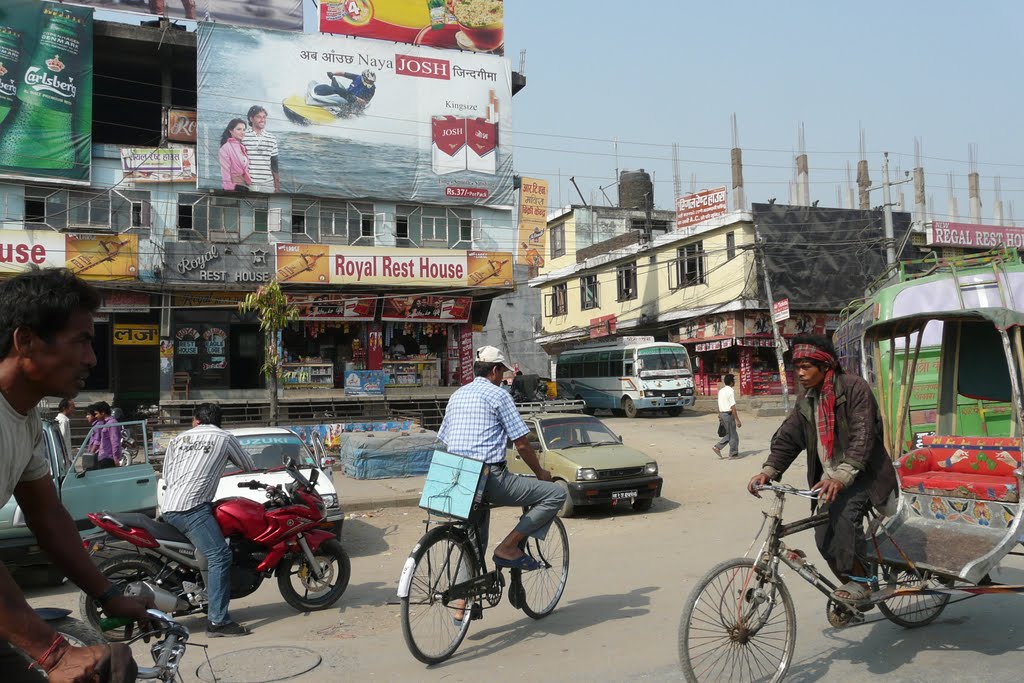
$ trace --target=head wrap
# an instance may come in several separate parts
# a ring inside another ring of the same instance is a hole
[[[816,346],[809,344],[798,344],[793,347],[793,363],[803,360],[810,360],[824,365],[825,369],[823,382],[820,388],[820,399],[818,409],[817,426],[821,442],[824,448],[826,460],[831,460],[833,456],[833,450],[835,438],[835,397],[834,380],[837,361],[832,354]]]

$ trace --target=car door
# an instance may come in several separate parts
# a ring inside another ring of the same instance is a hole
[[[157,478],[155,470],[149,460],[150,450],[149,437],[144,420],[119,424],[94,426],[64,476],[60,487],[62,501],[81,531],[91,527],[86,513],[101,511],[118,512],[140,512],[155,517],[157,506]],[[122,426],[130,428],[133,434],[142,436],[139,452],[130,465],[98,469],[87,469],[90,458],[86,458],[88,444],[94,431],[98,429],[117,429],[119,433]]]
[[[321,470],[322,475],[324,475],[333,482],[333,473],[334,459],[329,456],[319,433],[315,431],[312,436],[312,454],[317,467]]]
[[[507,445],[507,453],[506,457],[508,470],[516,474],[522,474],[530,476],[534,476],[533,472],[521,457],[510,440]],[[543,448],[537,433],[538,427],[537,422],[528,419],[525,423],[529,430],[528,439],[543,466],[544,458]]]

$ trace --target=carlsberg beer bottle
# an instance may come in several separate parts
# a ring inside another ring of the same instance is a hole
[[[87,46],[82,43],[91,39],[86,25],[90,18],[77,9],[44,2],[42,6],[43,22],[39,42],[32,57],[24,63],[24,69],[17,96],[20,104],[11,122],[4,127],[0,139],[0,165],[25,168],[50,169],[73,169],[76,165],[76,151],[81,133],[74,129],[74,110],[80,87],[81,53]]]
[[[0,126],[5,121],[16,102],[18,79],[20,75],[22,43],[22,34],[7,26],[0,26]]]

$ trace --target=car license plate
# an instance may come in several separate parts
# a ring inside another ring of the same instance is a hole
[[[623,499],[629,499],[637,497],[637,490],[630,490],[628,491],[622,491],[612,492],[612,500]]]

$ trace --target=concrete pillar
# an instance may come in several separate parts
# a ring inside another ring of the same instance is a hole
[[[981,216],[982,204],[979,189],[979,175],[976,171],[968,175],[968,186],[970,222],[976,224],[981,223]]]
[[[743,178],[742,167],[742,152],[740,148],[734,147],[731,151],[732,179],[733,193],[733,210],[737,211],[741,211],[745,209],[745,202]]]
[[[914,221],[919,225],[923,225],[927,220],[926,196],[925,187],[925,175],[922,167],[918,167],[913,170],[914,176]]]
[[[862,210],[871,210],[870,202],[869,189],[871,184],[868,169],[868,163],[866,159],[861,159],[857,165],[857,183],[859,191],[859,208]]]

